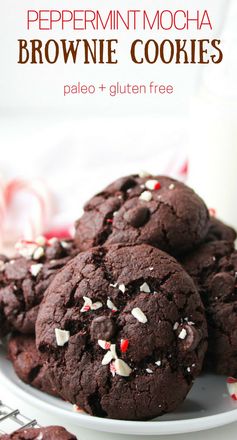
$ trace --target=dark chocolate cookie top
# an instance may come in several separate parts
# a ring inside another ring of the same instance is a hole
[[[7,344],[8,354],[9,359],[13,364],[14,369],[18,377],[24,382],[30,385],[35,388],[52,395],[58,395],[53,388],[50,381],[46,364],[43,361],[40,354],[37,349],[35,343],[35,337],[31,335],[13,334],[10,338]]]
[[[12,434],[0,436],[1,440],[77,440],[75,436],[74,435],[69,433],[65,428],[58,426],[49,426],[51,427],[41,428],[31,428],[19,430]]]
[[[209,224],[209,213],[204,203],[193,190],[182,183],[168,177],[142,174],[120,178],[108,186],[101,192],[88,201],[84,208],[84,214],[76,223],[76,242],[80,250],[86,250],[93,246],[104,244],[125,243],[137,244],[144,243],[150,244],[175,255],[182,254],[202,241],[206,236]]]
[[[174,258],[151,246],[143,244],[134,246],[116,245],[94,248],[75,257],[55,278],[48,289],[40,309],[36,326],[37,344],[48,363],[52,383],[63,398],[80,407],[90,414],[112,418],[141,420],[148,419],[173,410],[184,399],[192,384],[194,379],[200,372],[206,348],[206,325],[203,307],[198,294],[191,279]]]
[[[214,217],[210,217],[210,224],[209,228],[208,233],[205,239],[205,242],[210,241],[216,241],[221,240],[233,242],[236,240],[236,231],[231,227],[227,225],[218,219]]]
[[[11,330],[16,330],[24,334],[34,333],[35,323],[39,306],[45,291],[58,270],[62,268],[70,259],[75,253],[72,241],[65,240],[52,239],[46,242],[42,237],[35,242],[22,242],[18,244],[18,255],[11,259],[1,256],[0,259],[0,334],[3,335],[7,333]]]
[[[208,325],[209,343],[208,348],[207,363],[210,369],[218,373],[232,376],[236,376],[237,372],[237,267],[237,252],[234,248],[233,243],[222,241],[218,241],[205,244],[188,256],[183,262],[183,264],[188,273],[193,277],[199,289],[206,310]]]

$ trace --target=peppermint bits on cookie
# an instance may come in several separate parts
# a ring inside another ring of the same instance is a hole
[[[58,328],[55,328],[55,332],[56,342],[59,347],[61,347],[65,345],[69,340],[70,336],[70,332],[65,330],[62,330]]]
[[[135,319],[141,323],[145,324],[147,322],[147,318],[140,308],[138,307],[136,307],[132,309],[131,313],[134,317]]]
[[[93,247],[88,251],[80,253],[60,271],[48,289],[37,320],[37,345],[47,360],[48,369],[52,371],[53,386],[60,390],[60,394],[66,400],[79,406],[90,414],[113,419],[136,420],[150,419],[172,410],[183,401],[200,369],[206,349],[206,331],[205,314],[193,282],[175,259],[156,248],[145,244],[133,245],[119,244]],[[52,325],[58,328],[59,319],[61,328],[70,329],[70,343],[61,340],[64,349],[59,349],[52,334]],[[193,329],[197,330],[200,342],[197,350],[195,346],[197,338]],[[178,337],[183,328],[187,333],[184,340]],[[176,320],[179,324],[177,330],[172,330]],[[132,183],[126,181],[126,189]],[[186,295],[190,301],[185,302]],[[184,374],[188,380],[183,380]],[[195,363],[196,368],[190,367]],[[184,321],[183,316],[189,319]]]

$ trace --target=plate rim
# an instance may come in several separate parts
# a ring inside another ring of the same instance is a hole
[[[53,408],[53,404],[30,393],[19,385],[16,383],[19,379],[15,374],[14,369],[13,372],[16,378],[16,382],[11,379],[1,368],[0,370],[0,379],[3,378],[7,382],[9,389],[19,397],[24,399],[29,403],[36,407],[40,407],[41,411],[47,409],[54,410],[56,415],[66,418],[73,424],[84,428],[102,432],[117,433],[129,435],[169,435],[196,432],[215,428],[229,424],[237,421],[237,408],[229,411],[225,413],[225,420],[219,416],[223,413],[184,420],[158,421],[130,421],[114,419],[105,419],[94,416],[72,412],[70,413],[67,409],[61,408],[57,406]],[[92,422],[88,427],[88,416]],[[23,386],[32,388],[30,386],[22,382]],[[38,389],[37,392],[41,393]]]

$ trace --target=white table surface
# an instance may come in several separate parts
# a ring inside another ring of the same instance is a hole
[[[65,425],[62,420],[49,414],[40,411],[21,400],[12,394],[0,380],[0,398],[2,401],[15,409],[18,408],[25,415],[32,419],[36,418],[40,425],[59,424],[63,425],[77,436],[79,440],[127,440],[144,439],[144,436],[139,437],[135,436],[117,435],[116,434],[104,433],[73,426]],[[159,440],[165,439],[166,440],[201,440],[205,439],[212,440],[236,440],[237,422],[220,428],[182,435],[164,436],[148,436],[145,438],[152,440],[156,439]]]

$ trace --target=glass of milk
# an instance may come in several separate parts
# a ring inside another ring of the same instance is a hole
[[[230,6],[229,12],[222,37],[222,44],[224,55],[224,61],[219,65],[212,66],[206,70],[197,94],[193,100],[191,107],[191,114],[189,156],[189,173],[188,182],[205,200],[208,206],[215,209],[219,218],[237,228],[237,208],[236,204],[237,198],[237,49],[237,2],[233,1]]]

